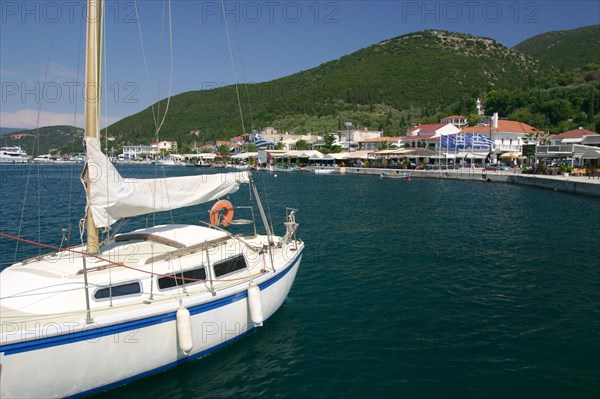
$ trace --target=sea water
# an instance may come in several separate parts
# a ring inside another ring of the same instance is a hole
[[[203,358],[96,396],[102,398],[326,397],[487,398],[595,398],[600,392],[600,202],[594,198],[506,184],[441,180],[383,180],[373,176],[254,172],[254,177],[270,217],[281,235],[285,205],[297,209],[298,235],[307,245],[294,286],[281,309],[259,329],[243,339]],[[80,240],[77,224],[86,202],[78,178],[82,166],[24,166],[0,167],[0,231],[58,245],[68,233],[71,246]],[[119,166],[122,173],[133,178],[207,173],[206,168],[166,168]],[[208,218],[206,205],[157,217],[187,224]],[[15,242],[0,238],[1,267],[9,265],[15,257]],[[46,251],[19,243],[16,260]],[[229,199],[236,204],[247,202],[249,189],[243,188]],[[126,225],[124,230],[139,227],[149,218]]]

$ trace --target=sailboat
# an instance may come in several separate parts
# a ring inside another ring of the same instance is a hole
[[[246,335],[273,315],[283,303],[293,283],[300,264],[304,245],[296,236],[295,209],[286,209],[284,236],[275,236],[263,210],[257,190],[248,172],[152,179],[124,179],[101,150],[99,137],[98,104],[99,91],[86,94],[86,160],[82,180],[86,193],[86,243],[16,263],[0,272],[0,396],[4,398],[27,397],[78,397],[105,390],[203,356]],[[139,215],[189,206],[216,201],[208,216],[206,225],[165,224],[112,235],[99,241],[98,229],[107,229],[119,220]],[[86,67],[86,88],[99,90],[102,1],[88,0]],[[236,208],[225,198],[243,186],[248,184],[266,233],[258,233],[255,219],[234,219]],[[226,227],[247,223],[248,235],[231,234]]]

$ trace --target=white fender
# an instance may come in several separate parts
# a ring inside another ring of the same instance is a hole
[[[181,306],[178,310],[176,314],[176,320],[177,332],[179,344],[180,349],[187,355],[192,350],[193,346],[193,338],[191,321],[191,317],[190,313],[185,307]]]
[[[262,307],[260,288],[256,284],[250,283],[248,290],[248,302],[250,313],[252,323],[256,326],[262,326],[264,319]]]

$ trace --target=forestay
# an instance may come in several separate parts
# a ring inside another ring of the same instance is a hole
[[[90,189],[87,200],[87,205],[91,210],[96,226],[100,228],[107,227],[111,225],[121,218],[136,216],[159,211],[171,210],[203,203],[221,198],[238,190],[240,183],[249,183],[249,175],[245,172],[149,179],[139,179],[123,178],[101,150],[100,140],[96,138],[86,138],[87,160],[87,167],[89,171]]]

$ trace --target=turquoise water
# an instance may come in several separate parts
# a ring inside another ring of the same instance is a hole
[[[593,198],[511,185],[414,179],[410,181],[382,180],[372,176],[337,176],[254,173],[259,191],[267,193],[269,213],[278,225],[286,206],[298,208],[299,236],[307,243],[297,279],[284,306],[260,329],[241,340],[205,358],[95,396],[100,398],[309,397],[505,398],[510,397],[576,398],[596,397],[600,392],[600,202]],[[82,216],[83,196],[77,179],[78,167],[43,166],[30,179],[22,236],[60,244],[60,227],[67,227],[69,202],[73,221]],[[17,232],[27,167],[0,167],[1,232]],[[1,264],[10,264],[14,255],[14,244],[0,238]],[[132,167],[122,172],[132,176],[154,176],[154,168]],[[175,212],[174,221],[194,221],[207,207],[197,207],[195,215]],[[167,170],[169,174],[194,174],[204,172],[193,168]],[[230,198],[239,204],[248,198],[244,189]],[[37,174],[43,194],[36,199]],[[75,196],[68,202],[70,186]]]

